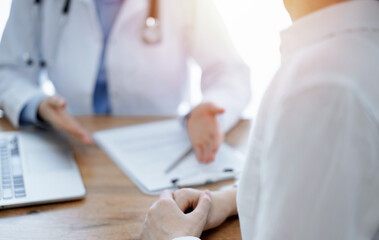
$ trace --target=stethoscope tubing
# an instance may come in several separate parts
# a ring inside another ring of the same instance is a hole
[[[22,54],[22,59],[27,66],[31,66],[37,64],[42,68],[47,66],[56,57],[51,55],[50,59],[47,59],[42,49],[43,33],[42,19],[41,8],[44,0],[35,0],[34,3],[36,7],[33,10],[36,17],[37,21],[32,21],[35,25],[31,30],[31,39],[29,49],[30,51]],[[148,15],[146,19],[142,37],[144,42],[148,44],[153,44],[158,43],[161,39],[160,32],[159,9],[159,0],[150,0],[150,3]],[[62,9],[62,18],[59,22],[59,29],[62,29],[64,26],[65,20],[69,14],[71,6],[71,0],[65,0]],[[38,52],[33,50],[35,45],[41,49],[40,52],[35,54],[39,58],[33,59],[32,52]],[[60,36],[56,36],[54,47],[54,49],[57,49]],[[33,37],[36,32],[38,36]],[[153,35],[150,33],[154,33],[152,38],[149,36]],[[33,34],[33,28],[35,33]]]

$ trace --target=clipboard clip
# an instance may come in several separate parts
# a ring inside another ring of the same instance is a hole
[[[235,178],[237,174],[236,173],[233,169],[229,168],[223,170],[223,172],[217,172],[209,173],[198,175],[191,177],[182,179],[180,178],[175,178],[171,180],[172,184],[176,187],[179,188],[194,187],[207,185],[222,181],[233,179]]]

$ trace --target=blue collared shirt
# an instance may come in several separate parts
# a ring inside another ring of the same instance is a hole
[[[94,112],[98,114],[107,114],[111,113],[111,109],[107,85],[107,76],[105,64],[105,54],[107,46],[108,39],[113,25],[119,10],[121,7],[123,0],[95,0],[96,6],[101,27],[102,27],[104,40],[103,39],[104,44],[103,46],[100,66],[94,93],[93,104],[94,108]]]
[[[107,76],[105,64],[105,54],[109,35],[110,35],[112,27],[123,2],[123,0],[95,0],[96,7],[100,24],[103,32],[103,47],[102,52],[96,84],[93,96],[93,102],[94,112],[97,114],[107,114],[111,113],[111,109],[107,85]],[[40,101],[42,100],[43,96],[37,96],[28,102],[24,107],[21,112],[20,117],[20,126],[32,125],[36,125],[40,122],[37,118],[38,106]]]

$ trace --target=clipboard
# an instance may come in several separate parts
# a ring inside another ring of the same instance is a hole
[[[199,176],[209,176],[222,173],[226,169],[232,169],[237,175],[242,169],[244,158],[242,154],[225,143],[222,144],[216,156],[215,161],[209,164],[201,163],[197,160],[194,153],[190,154],[177,166],[168,173],[166,173],[167,168],[187,151],[191,146],[191,144],[186,131],[180,120],[175,119],[134,125],[106,130],[98,131],[94,133],[94,138],[97,143],[107,154],[111,159],[136,185],[142,192],[148,195],[158,195],[163,189],[176,189],[175,179],[182,179],[199,178]]]

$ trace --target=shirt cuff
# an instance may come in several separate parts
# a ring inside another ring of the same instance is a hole
[[[180,117],[180,122],[183,128],[184,127],[186,130],[187,128],[187,124],[188,118],[191,112],[190,112],[185,115]]]
[[[31,99],[23,108],[20,114],[19,123],[19,125],[23,127],[28,126],[44,126],[48,124],[40,120],[37,116],[39,103],[47,96],[43,95],[38,95]]]
[[[201,240],[201,239],[196,237],[190,236],[183,236],[185,237],[180,237],[172,239],[173,240]]]

